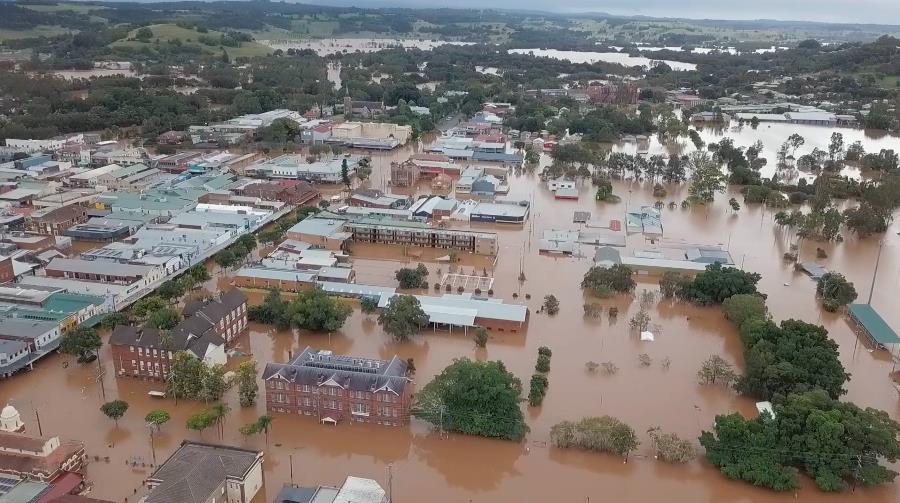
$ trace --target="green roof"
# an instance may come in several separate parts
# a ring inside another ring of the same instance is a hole
[[[896,333],[876,311],[868,304],[853,304],[849,306],[850,314],[866,331],[875,342],[882,346],[890,344],[900,344],[900,338]]]
[[[91,295],[63,292],[57,292],[50,295],[43,307],[46,311],[55,312],[74,313],[90,305],[101,305],[106,301],[103,297]]]

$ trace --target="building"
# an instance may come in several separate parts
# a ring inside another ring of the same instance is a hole
[[[509,187],[504,180],[492,173],[486,168],[482,166],[468,166],[462,173],[459,179],[456,183],[456,192],[490,197],[496,194],[505,194],[509,192]]]
[[[34,437],[17,433],[0,432],[0,475],[5,479],[11,479],[11,483],[23,479],[42,482],[52,482],[67,473],[82,473],[86,463],[86,458],[84,446],[81,442],[69,441],[61,441],[59,437]]]
[[[16,275],[14,269],[13,265],[13,261],[11,257],[4,257],[0,256],[0,283],[6,283],[14,280]]]
[[[627,211],[625,217],[627,233],[642,233],[646,238],[653,239],[661,238],[663,234],[663,229],[660,211],[651,206],[642,206],[636,211]]]
[[[348,221],[344,227],[355,242],[362,242],[407,245],[428,248],[443,248],[483,255],[496,255],[499,250],[499,237],[494,233],[448,229],[430,227],[420,222],[405,222],[385,220],[363,219],[359,221]]]
[[[187,133],[182,131],[177,131],[172,130],[162,133],[157,136],[157,144],[173,145],[177,145],[182,143],[187,137]]]
[[[225,172],[242,173],[246,168],[259,160],[262,156],[258,153],[239,154],[226,152],[218,152],[191,159],[187,164],[187,171],[195,175],[202,175],[211,172]]]
[[[344,229],[345,222],[342,220],[318,218],[313,217],[302,220],[290,228],[286,234],[289,239],[307,242],[316,248],[321,248],[334,251],[342,250],[345,242],[351,238],[352,234]]]
[[[40,252],[52,248],[56,245],[56,241],[53,236],[35,233],[16,231],[11,232],[0,235],[0,242],[13,244],[19,249],[34,252]],[[5,282],[2,275],[3,265],[0,261],[0,283]]]
[[[189,127],[189,134],[193,144],[210,142],[217,143],[234,144],[257,135],[261,129],[270,126],[275,120],[286,119],[301,124],[307,120],[298,112],[284,109],[276,109],[264,113],[243,115],[223,122],[207,125],[193,125]]]
[[[348,176],[353,177],[360,163],[365,161],[360,156],[335,156],[329,159],[309,163],[305,157],[297,154],[287,154],[249,166],[245,171],[248,176],[271,179],[275,178],[301,180],[309,182],[330,183],[343,183],[343,165],[347,164]]]
[[[248,197],[256,197],[266,201],[279,201],[294,205],[301,205],[320,197],[320,193],[309,183],[305,181],[295,180],[278,180],[270,182],[254,182],[232,190],[237,195]]]
[[[157,166],[159,169],[168,173],[173,173],[177,174],[185,172],[188,168],[191,162],[201,156],[201,153],[196,151],[185,151],[163,157],[157,161]]]
[[[497,201],[493,202],[478,202],[473,209],[469,210],[469,217],[470,221],[523,224],[527,219],[530,211],[530,203],[526,201],[512,202],[514,201]]]
[[[791,123],[796,124],[818,125],[825,126],[836,126],[838,122],[837,116],[833,113],[820,111],[800,112],[792,112],[794,111],[785,113],[785,116]]]
[[[674,98],[676,103],[680,105],[682,109],[689,110],[701,105],[704,100],[700,96],[693,94],[677,94]]]
[[[458,207],[458,200],[451,198],[447,198],[440,196],[423,196],[414,202],[410,209],[412,216],[426,219],[430,219],[441,220],[439,219],[450,217]]]
[[[24,230],[36,233],[54,236],[62,235],[66,230],[75,225],[84,223],[88,220],[87,207],[77,204],[72,204],[64,206],[54,207],[37,210],[26,216],[24,224]]]
[[[263,486],[263,475],[262,470],[263,452],[227,446],[198,443],[185,440],[178,449],[149,476],[146,482],[151,490],[142,503],[250,503]]]
[[[412,127],[405,125],[399,125],[388,123],[356,122],[346,122],[332,127],[332,137],[327,141],[341,144],[348,147],[390,150],[408,142],[412,135]]]
[[[423,176],[435,176],[439,174],[445,174],[458,175],[460,172],[460,167],[452,162],[452,159],[447,155],[436,153],[419,153],[410,157],[409,161],[418,166]]]
[[[61,332],[60,322],[56,321],[44,321],[35,319],[0,317],[0,376],[7,377],[24,368],[33,368],[34,362],[59,347]]]
[[[232,289],[217,299],[207,302],[194,302],[187,305],[184,310],[185,319],[168,332],[168,341],[159,330],[151,327],[117,326],[110,336],[109,342],[117,376],[125,376],[156,380],[164,380],[168,378],[175,351],[185,351],[208,364],[225,364],[227,360],[225,348],[233,343],[247,328],[247,299],[239,289]]]
[[[851,304],[848,309],[850,319],[854,321],[857,327],[877,349],[888,349],[892,351],[900,344],[900,338],[897,334],[871,305],[858,303],[859,304]]]
[[[159,169],[143,164],[139,163],[106,172],[101,174],[94,179],[96,184],[114,190],[121,190],[138,189],[145,187],[158,180],[161,174]]]
[[[25,430],[25,424],[22,422],[20,413],[14,406],[7,404],[0,412],[0,432],[11,433],[23,433]]]
[[[317,417],[320,422],[334,424],[345,420],[398,426],[409,423],[409,409],[413,394],[413,382],[407,376],[407,362],[395,356],[390,360],[378,360],[348,356],[335,355],[328,351],[315,351],[308,347],[286,364],[269,363],[262,374],[265,382],[266,406],[269,412],[300,414]]]
[[[554,199],[561,200],[577,200],[579,197],[578,189],[574,188],[558,188],[554,193]]]
[[[509,332],[516,333],[524,329],[529,315],[527,306],[514,304],[508,304],[499,299],[489,299],[474,297],[470,294],[446,294],[439,297],[423,295],[414,295],[419,300],[422,309],[429,317],[429,322],[436,328],[445,327],[451,330],[455,327],[461,327],[465,330],[471,327],[482,327],[500,332]],[[385,295],[380,298],[379,307],[384,307],[388,305],[393,297]]]
[[[70,259],[66,258],[55,258],[45,268],[46,276],[52,277],[76,279],[80,280],[122,284],[131,284],[141,281],[145,284],[149,284],[161,279],[165,273],[161,268],[148,265],[140,265],[99,260]]]
[[[348,476],[341,487],[322,486],[314,487],[284,486],[275,499],[273,503],[390,503],[388,496],[379,483],[374,480]]]
[[[576,183],[574,180],[570,180],[564,177],[559,177],[559,178],[548,180],[547,184],[550,191],[555,191],[559,189],[576,189]]]
[[[421,175],[421,168],[417,163],[410,161],[399,162],[391,161],[390,182],[391,186],[404,187],[410,187],[415,186]]]
[[[371,208],[390,209],[404,209],[408,204],[409,199],[405,196],[390,194],[377,189],[365,189],[361,188],[351,192],[350,199],[350,204],[354,206]]]
[[[350,115],[355,115],[364,118],[371,118],[375,116],[383,114],[386,110],[383,102],[352,100],[350,96],[345,96],[343,102],[345,116]]]

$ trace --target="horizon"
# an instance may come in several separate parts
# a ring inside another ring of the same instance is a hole
[[[667,0],[639,0],[638,5],[632,0],[605,0],[602,6],[597,6],[593,0],[564,0],[559,12],[547,11],[545,3],[534,0],[499,0],[490,8],[484,9],[482,3],[474,0],[457,0],[452,7],[432,5],[423,0],[342,0],[326,1],[282,0],[287,3],[326,7],[348,7],[376,9],[402,8],[413,9],[490,10],[518,12],[530,12],[553,15],[569,16],[578,14],[670,20],[811,23],[844,25],[900,26],[900,3],[893,0],[857,0],[853,2],[837,0],[759,0],[753,4],[725,5],[713,0],[697,0],[687,7],[683,4],[673,4]],[[107,3],[164,3],[190,0],[111,0]],[[254,0],[198,0],[209,3],[220,1],[242,1],[249,2]],[[798,12],[817,12],[816,16],[799,16]],[[106,0],[67,0],[78,2],[98,1],[103,4]],[[883,22],[885,18],[898,20],[893,23]]]

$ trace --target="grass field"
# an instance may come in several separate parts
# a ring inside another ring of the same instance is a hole
[[[67,33],[71,31],[59,26],[39,26],[32,29],[26,30],[12,30],[0,29],[0,41],[39,37],[44,36],[49,37]]]
[[[195,45],[208,52],[216,53],[220,51],[219,46],[202,44],[197,40],[203,36],[218,37],[220,32],[212,31],[201,33],[192,29],[187,29],[174,24],[159,24],[148,26],[154,35],[151,42],[142,42],[134,40],[120,40],[113,43],[113,47],[130,47],[137,48],[150,45],[157,39],[164,42],[179,40],[184,44]],[[239,47],[224,47],[230,58],[262,56],[272,51],[269,48],[256,42],[244,43]],[[129,38],[133,36],[135,32],[130,32]]]

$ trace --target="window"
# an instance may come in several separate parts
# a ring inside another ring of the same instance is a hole
[[[309,393],[310,391],[310,386],[307,384],[305,384],[301,387],[303,388],[302,391],[306,393]]]
[[[130,352],[135,352],[135,348],[134,346],[130,346]]]
[[[138,348],[138,352],[139,356],[143,356],[143,348],[139,347]]]
[[[158,356],[158,352],[157,349],[153,349],[152,351],[153,353],[153,357],[157,357]]]
[[[137,365],[137,364],[136,360],[131,360],[131,363],[132,367],[136,367]]]

